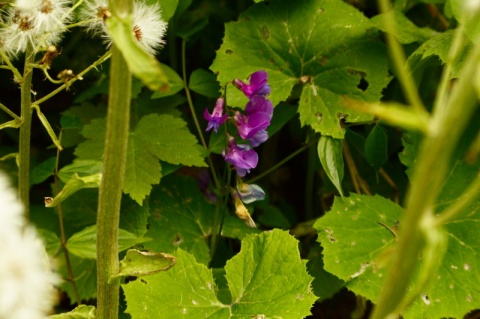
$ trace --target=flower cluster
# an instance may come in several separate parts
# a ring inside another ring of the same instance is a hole
[[[17,0],[14,5],[7,10],[4,18],[5,24],[0,30],[0,50],[7,56],[13,56],[25,51],[29,45],[36,51],[42,50],[59,42],[65,29],[65,24],[70,20],[71,12],[69,5],[72,2],[68,0]]]
[[[249,99],[244,113],[237,111],[233,117],[233,121],[236,128],[241,139],[250,142],[247,144],[237,144],[235,138],[231,136],[228,137],[227,145],[227,149],[223,151],[223,156],[227,162],[235,166],[236,171],[239,176],[244,177],[252,169],[256,167],[258,163],[258,155],[253,148],[268,140],[268,134],[266,130],[270,123],[273,113],[273,105],[266,97],[271,91],[270,87],[267,83],[268,75],[264,70],[253,73],[248,84],[238,79],[234,79],[233,84],[245,94]],[[208,122],[207,131],[213,128],[216,133],[219,126],[225,123],[228,118],[227,114],[223,115],[225,103],[224,98],[219,98],[211,115],[206,108],[203,116]]]
[[[163,37],[167,29],[167,23],[162,20],[161,12],[159,4],[155,3],[150,6],[143,1],[135,1],[133,5],[132,24],[132,33],[140,45],[150,54],[155,55],[156,51],[164,45]],[[87,2],[80,13],[82,20],[89,21],[86,25],[89,31],[99,35],[103,38],[105,43],[110,46],[112,42],[104,21],[111,17],[111,13],[109,10],[107,0],[94,0]]]

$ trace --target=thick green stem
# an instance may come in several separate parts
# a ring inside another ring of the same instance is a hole
[[[462,133],[475,110],[476,97],[471,79],[475,77],[480,56],[480,48],[475,48],[466,63],[461,74],[460,79],[456,85],[444,108],[435,109],[429,128],[429,132],[422,143],[415,170],[407,198],[405,215],[400,228],[398,245],[392,259],[390,271],[384,282],[383,290],[371,318],[377,319],[396,318],[402,310],[401,305],[407,293],[407,289],[411,282],[411,277],[418,265],[418,256],[427,243],[428,231],[436,232],[439,228],[435,222],[429,224],[430,229],[425,229],[424,220],[435,220],[433,216],[436,198],[443,184],[449,165],[451,157]],[[427,282],[424,277],[418,279],[423,282]],[[436,270],[432,269],[429,275],[433,275]]]
[[[131,74],[121,53],[114,46],[112,55],[110,75],[109,100],[108,108],[106,134],[104,153],[102,182],[100,187],[97,222],[97,319],[111,319],[118,318],[120,278],[111,276],[117,274],[119,269],[118,250],[118,236],[120,209],[127,155],[127,145],[129,128],[131,88]]]
[[[31,100],[31,88],[32,76],[33,74],[31,64],[34,60],[35,56],[30,45],[25,54],[25,62],[23,74],[23,80],[21,84],[21,117],[22,123],[20,127],[19,147],[18,168],[18,185],[19,197],[24,207],[24,213],[27,218],[29,217],[29,200],[30,180],[29,176],[30,168],[30,150],[31,128],[32,115]]]

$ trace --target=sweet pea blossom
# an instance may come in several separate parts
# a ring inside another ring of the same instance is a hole
[[[242,139],[248,139],[250,142],[252,147],[256,147],[268,139],[268,134],[265,129],[270,125],[270,123],[273,113],[273,104],[262,96],[256,95],[249,101],[246,107],[244,115],[239,112],[236,113],[234,117],[234,122],[237,128],[239,134]]]
[[[222,114],[224,110],[224,106],[225,102],[223,98],[219,98],[218,100],[217,98],[216,104],[212,113],[212,114],[209,113],[207,108],[205,109],[204,114],[204,119],[208,121],[208,125],[206,129],[206,131],[208,131],[212,129],[212,127],[216,134],[218,130],[218,127],[226,122],[228,117],[228,114],[222,115]]]
[[[234,202],[235,208],[235,214],[248,226],[252,228],[256,228],[256,224],[255,223],[251,217],[247,209],[242,201],[238,192],[233,189],[231,189],[231,195]]]
[[[251,75],[249,80],[250,84],[246,84],[246,83],[238,79],[233,79],[233,84],[239,89],[250,99],[256,95],[260,95],[263,96],[269,94],[271,90],[270,86],[267,84],[268,76],[267,72],[262,70],[255,72]]]
[[[237,145],[234,138],[230,136],[228,139],[228,151],[229,152],[225,153],[225,149],[222,154],[225,160],[235,166],[238,176],[244,177],[252,169],[256,167],[258,163],[258,154],[248,145],[240,144],[242,145]]]
[[[261,187],[256,184],[249,184],[243,183],[243,181],[239,178],[237,178],[237,192],[241,199],[243,203],[248,204],[259,200],[263,200],[265,197],[265,193]]]

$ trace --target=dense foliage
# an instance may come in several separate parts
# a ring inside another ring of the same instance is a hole
[[[105,318],[114,314],[121,318],[399,318],[462,318],[480,307],[480,160],[480,111],[477,104],[480,97],[480,0],[404,0],[386,1],[299,0],[239,1],[213,0],[140,0],[136,1],[51,0],[41,1],[3,3],[0,49],[2,63],[0,165],[16,182],[27,219],[35,226],[63,282],[58,283],[58,304],[52,318]],[[56,17],[54,21],[32,14],[37,10]]]

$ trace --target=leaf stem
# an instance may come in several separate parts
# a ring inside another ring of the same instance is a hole
[[[37,105],[32,105],[32,109],[33,107],[35,109],[40,120],[46,130],[52,141],[57,148],[58,150],[62,151],[63,149],[58,138],[57,137],[50,124],[43,113],[41,111],[39,106]]]
[[[60,202],[57,206],[57,211],[59,220],[60,234],[60,241],[65,260],[67,271],[68,276],[67,280],[71,283],[73,291],[77,304],[80,305],[81,303],[81,299],[75,282],[75,278],[73,274],[69,253],[69,252],[66,246],[67,241],[66,239],[63,220],[63,215],[62,206]],[[56,196],[60,190],[58,179],[58,170],[60,153],[60,149],[57,148],[55,167],[54,176],[54,183]],[[60,133],[59,140],[61,140],[61,131]]]
[[[93,63],[81,72],[75,77],[66,83],[60,86],[45,96],[37,100],[33,103],[35,105],[39,105],[57,94],[62,91],[62,90],[67,88],[76,81],[81,79],[83,75],[107,60],[111,57],[112,53],[111,51],[108,51]]]
[[[207,151],[208,147],[204,137],[203,132],[198,121],[193,103],[188,85],[186,71],[186,41],[184,38],[182,41],[182,75],[184,83],[184,87],[189,107],[191,113],[200,139],[202,144]],[[221,185],[219,180],[212,160],[210,154],[209,154],[207,158],[209,166],[216,188],[220,190]]]
[[[415,82],[412,77],[409,66],[406,62],[405,54],[400,44],[395,37],[394,32],[397,26],[395,24],[395,20],[385,16],[383,19],[387,30],[386,35],[387,46],[398,74],[397,74],[403,91],[409,103],[418,114],[422,116],[425,116],[427,112],[418,93]],[[383,14],[387,14],[390,9],[391,11],[390,0],[378,0],[380,10]]]
[[[310,147],[315,144],[318,143],[319,138],[317,137],[311,141],[305,144],[301,147],[292,153],[276,164],[267,170],[251,179],[245,182],[246,183],[248,184],[253,183],[271,173],[276,170],[290,160]]]
[[[6,63],[8,67],[7,68],[13,72],[15,80],[17,83],[21,83],[23,79],[22,75],[19,73],[18,69],[14,67],[7,55],[1,50],[0,51],[0,58]],[[27,55],[26,57],[28,57]]]
[[[1,109],[16,120],[20,120],[22,119],[18,116],[8,108],[6,106],[1,103],[0,104],[0,109]]]
[[[25,55],[25,61],[23,75],[23,80],[21,84],[21,115],[22,123],[20,127],[19,147],[18,166],[18,185],[19,197],[24,207],[25,216],[28,220],[30,207],[29,203],[30,183],[30,150],[31,128],[32,115],[31,100],[31,87],[33,72],[31,65],[35,57],[32,47],[28,45]]]
[[[99,192],[99,199],[97,217],[97,318],[102,319],[118,318],[120,277],[116,277],[119,271],[118,248],[118,236],[121,202],[127,157],[127,150],[130,116],[131,92],[132,78],[127,64],[121,52],[114,44],[112,50],[112,56],[110,72],[109,95],[102,176]],[[130,16],[133,0],[114,1],[110,0],[109,4],[113,15],[120,17]]]
[[[436,223],[438,225],[442,225],[453,220],[457,215],[461,213],[468,204],[476,197],[477,197],[480,192],[480,172],[475,179],[468,187],[461,196],[460,195],[457,201],[446,209],[439,215],[437,216]]]

